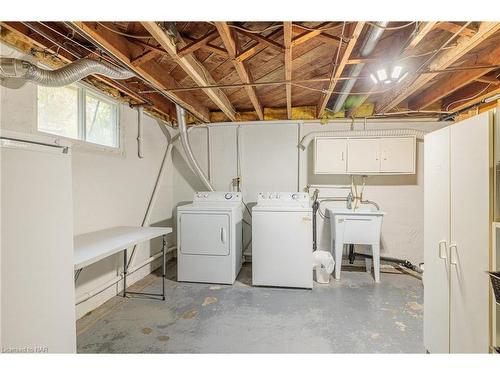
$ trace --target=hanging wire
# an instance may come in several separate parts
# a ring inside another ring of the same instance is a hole
[[[467,98],[463,98],[455,101],[448,104],[446,108],[446,111],[448,111],[450,107],[454,104],[459,103],[465,101],[471,100],[477,97],[487,90],[493,83],[489,83],[488,85],[472,96]],[[500,74],[499,74],[494,78],[497,79],[500,77]]]
[[[99,25],[114,33],[124,36],[132,38],[141,39],[150,39],[153,37],[149,36],[144,36],[134,35],[122,32],[119,31],[108,26],[101,22],[97,22]]]

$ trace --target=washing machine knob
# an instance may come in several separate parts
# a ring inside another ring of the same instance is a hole
[[[228,200],[229,200],[234,196],[230,193],[226,193],[225,195],[225,199]]]
[[[298,194],[294,193],[293,195],[292,193],[292,198],[293,200],[297,200],[298,198]]]

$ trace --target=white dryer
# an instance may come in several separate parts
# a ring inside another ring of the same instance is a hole
[[[305,288],[313,288],[312,227],[312,210],[309,196],[305,193],[283,192],[267,192],[258,194],[257,205],[252,208],[252,283],[256,286],[271,286]]]
[[[233,284],[241,268],[242,258],[242,232],[243,206],[241,193],[233,192],[199,192],[194,195],[193,203],[177,207],[177,269],[178,281],[229,284]]]

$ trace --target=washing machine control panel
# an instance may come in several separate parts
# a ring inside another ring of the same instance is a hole
[[[310,199],[308,193],[298,192],[262,192],[258,194],[257,203],[265,205],[287,205],[308,206],[310,203]]]
[[[194,194],[193,201],[198,202],[242,202],[242,197],[241,192],[198,192]]]

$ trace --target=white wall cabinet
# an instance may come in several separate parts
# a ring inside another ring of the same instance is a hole
[[[315,174],[363,174],[368,175],[391,174],[411,174],[415,173],[416,156],[416,138],[411,136],[403,137],[371,137],[349,138],[327,137],[317,137],[315,140]]]
[[[350,174],[357,174],[361,173],[368,174],[375,174],[380,172],[380,140],[377,138],[359,138],[357,139],[349,139],[348,146],[348,167],[347,169]]]
[[[489,268],[490,244],[490,229],[492,202],[491,186],[492,146],[492,113],[485,113],[427,135],[424,144],[425,149],[424,182],[424,260],[425,264],[424,285],[424,343],[426,350],[432,353],[487,353],[489,349],[489,286],[486,272]]]
[[[347,171],[347,139],[343,138],[337,138],[324,137],[315,139],[315,152],[316,156],[315,169],[315,174],[345,174]]]
[[[380,172],[385,173],[408,173],[412,174],[415,173],[416,145],[416,141],[414,137],[395,137],[391,138],[380,138]]]

